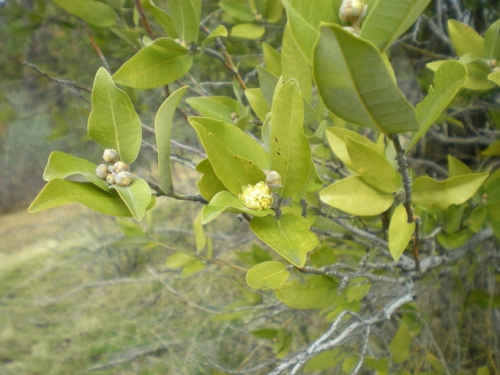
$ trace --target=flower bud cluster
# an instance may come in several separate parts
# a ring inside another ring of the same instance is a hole
[[[105,163],[99,165],[96,169],[96,176],[106,181],[109,185],[115,185],[123,187],[129,186],[133,181],[133,176],[129,172],[129,166],[124,162],[119,160],[119,156],[117,151],[113,149],[105,149],[103,155],[103,159]]]
[[[242,203],[248,208],[256,210],[260,210],[269,209],[273,201],[273,196],[265,182],[261,181],[254,185],[249,185],[242,187],[242,193],[238,196]]]

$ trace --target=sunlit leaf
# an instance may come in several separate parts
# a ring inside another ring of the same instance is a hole
[[[115,189],[134,217],[137,221],[141,221],[146,211],[149,207],[151,202],[151,191],[149,186],[146,181],[140,178],[135,178],[131,185],[126,187],[122,187],[115,185],[110,185],[110,189]]]
[[[290,274],[285,265],[279,262],[273,261],[270,261],[261,263],[251,268],[247,274],[246,279],[249,286],[255,289],[278,289],[284,285],[288,279]]]
[[[223,212],[246,213],[255,216],[267,216],[270,211],[269,209],[261,210],[255,210],[247,208],[238,197],[227,191],[221,191],[212,198],[209,203],[202,208],[201,217],[201,223],[206,224],[215,219]]]
[[[500,19],[491,24],[488,28],[485,34],[484,39],[484,56],[481,56],[487,59],[500,61]]]
[[[252,40],[259,39],[263,36],[265,32],[265,28],[263,25],[259,25],[251,23],[244,23],[242,24],[238,24],[231,28],[230,32],[230,36],[234,38],[239,38]]]
[[[197,41],[199,29],[199,24],[201,16],[201,0],[169,0],[168,4],[173,26],[181,40],[187,44]]]
[[[212,30],[209,34],[203,41],[200,48],[200,52],[203,53],[208,45],[212,41],[216,38],[223,37],[227,37],[228,35],[227,29],[222,25],[218,25],[215,29]]]
[[[408,223],[408,218],[406,210],[403,205],[399,205],[394,211],[390,222],[388,234],[388,246],[391,254],[394,260],[397,262],[408,245],[415,230],[415,222]]]
[[[104,68],[100,68],[96,75],[92,92],[92,110],[88,119],[88,132],[91,137],[104,148],[116,149],[119,153],[120,159],[126,163],[132,163],[136,158],[139,152],[142,137],[141,122],[129,98],[126,93],[118,88],[113,82],[109,74]]]
[[[141,0],[141,3],[146,10],[152,15],[157,23],[163,28],[166,35],[172,39],[179,38],[179,36],[174,28],[172,19],[171,15],[166,12],[162,9],[154,4],[153,0]]]
[[[171,83],[180,78],[190,69],[192,62],[192,57],[188,50],[172,39],[168,38],[158,38],[150,45],[145,47],[123,64],[113,76],[114,82],[127,86],[142,89],[148,89],[163,86]]]
[[[448,28],[449,32],[456,54],[460,57],[466,54],[471,53],[478,57],[483,57],[483,49],[484,41],[482,37],[470,26],[458,21],[449,18],[448,23]]]
[[[343,164],[352,169],[354,169],[354,167],[348,152],[346,142],[347,137],[365,145],[365,146],[373,148],[375,152],[378,151],[377,147],[370,139],[352,131],[347,129],[334,127],[336,128],[328,128],[325,133],[329,144],[331,149],[336,156],[341,160]]]
[[[393,194],[384,193],[376,189],[364,182],[362,178],[358,176],[352,176],[338,181],[327,187],[320,192],[320,199],[327,204],[350,214],[362,216],[370,216],[380,214],[388,209],[392,204],[394,200]]]
[[[469,174],[460,176],[456,176],[443,181],[438,181],[427,176],[419,177],[413,184],[413,190],[412,201],[416,204],[421,205],[428,208],[445,209],[452,204],[460,204],[465,202],[472,197],[488,177],[488,173],[478,173],[476,174]]]
[[[314,52],[314,76],[321,97],[328,108],[336,115],[348,122],[388,134],[419,130],[414,109],[406,99],[397,86],[381,54],[373,44],[356,36],[337,25],[323,25],[320,30],[321,34]]]

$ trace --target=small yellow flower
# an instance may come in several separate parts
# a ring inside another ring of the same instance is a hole
[[[256,210],[260,210],[269,209],[273,201],[273,196],[265,182],[260,182],[255,185],[248,185],[242,188],[242,193],[238,196],[242,203],[248,208]]]

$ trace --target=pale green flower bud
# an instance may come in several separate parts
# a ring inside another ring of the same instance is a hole
[[[361,20],[366,16],[367,7],[362,0],[343,0],[339,11],[339,15],[340,19],[344,22],[348,21],[351,25],[359,25]]]
[[[242,192],[239,196],[239,198],[244,205],[248,208],[256,210],[260,210],[269,209],[273,201],[273,196],[265,182],[260,182],[255,185],[247,185],[246,187],[242,187]]]

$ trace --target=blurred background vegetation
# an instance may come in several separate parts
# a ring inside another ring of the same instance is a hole
[[[181,268],[164,271],[159,279],[146,269],[151,263],[164,270],[168,256],[180,251],[191,252],[195,247],[192,224],[200,207],[194,203],[162,201],[142,224],[104,217],[77,206],[57,209],[15,222],[1,221],[0,270],[0,373],[5,375],[32,374],[74,374],[87,372],[102,374],[223,374],[223,368],[242,370],[265,364],[271,353],[286,355],[294,335],[297,348],[326,327],[317,325],[319,314],[286,309],[267,294],[249,290],[246,285],[244,267],[270,256],[253,245],[245,226],[229,220],[210,227],[209,238],[218,256],[204,270],[187,279]],[[24,210],[43,186],[42,173],[50,152],[57,149],[98,162],[102,151],[86,136],[86,124],[89,111],[89,92],[72,84],[90,89],[95,73],[102,63],[91,44],[90,33],[114,71],[133,53],[134,47],[109,30],[89,28],[48,0],[7,0],[0,13],[0,208],[2,214]],[[420,335],[412,351],[413,364],[405,370],[423,373],[420,367],[427,348],[434,348],[464,374],[476,374],[475,369],[487,365],[499,374],[491,344],[498,346],[498,327],[492,327],[489,313],[493,305],[498,315],[498,300],[488,302],[489,296],[474,291],[495,288],[495,277],[488,268],[471,269],[467,263],[452,273],[429,277],[418,302],[422,312],[413,325]],[[425,50],[417,49],[410,32],[391,52],[400,84],[413,104],[419,102],[432,77],[424,65],[438,56],[453,56],[449,44],[431,30],[430,22],[423,22]],[[500,2],[496,0],[433,1],[424,16],[426,20],[444,19],[437,13],[448,12],[452,18],[456,6],[480,34],[500,16]],[[413,157],[429,162],[422,165],[438,176],[449,152],[477,168],[483,161],[478,155],[483,147],[476,145],[448,144],[429,140],[426,148],[419,148]],[[205,89],[222,94],[232,93],[231,77],[219,62],[205,55],[199,59],[190,83],[198,93]],[[227,41],[227,48],[251,84],[256,78],[252,67],[261,61],[260,42]],[[149,125],[163,98],[162,91],[129,92],[143,122]],[[176,166],[177,182],[183,192],[195,192],[195,178],[188,168]],[[488,111],[472,109],[459,114],[463,123],[485,124]],[[135,167],[145,178],[153,167],[154,155],[146,147]],[[189,144],[195,141],[187,124],[179,122],[173,138]],[[473,102],[495,103],[499,92],[492,91],[465,99],[464,107]],[[279,49],[282,24],[267,30],[265,41]],[[381,342],[393,336],[398,327],[389,323],[380,328]],[[124,0],[124,19],[134,24],[133,1]],[[448,135],[468,137],[469,127],[448,128]],[[205,0],[203,10],[208,14],[218,9],[217,0]],[[7,233],[21,231],[15,242],[6,242]],[[29,66],[21,65],[23,61],[33,64],[51,79]],[[439,362],[436,358],[434,368],[425,371],[439,373]],[[261,313],[252,309],[257,300],[261,302]],[[312,367],[310,373],[331,373]],[[264,325],[268,330],[249,335]],[[165,6],[166,0],[157,0],[156,5]],[[286,330],[291,321],[296,330]],[[251,373],[266,373],[256,367]],[[197,81],[211,84],[198,86]],[[20,249],[25,256],[16,256]]]

